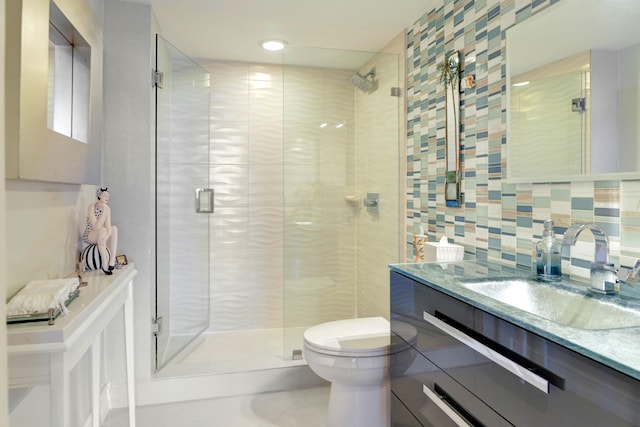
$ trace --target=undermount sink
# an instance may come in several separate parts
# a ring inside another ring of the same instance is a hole
[[[601,297],[595,297],[586,291],[582,292],[571,289],[565,289],[561,285],[549,284],[532,280],[506,278],[504,279],[484,279],[460,281],[460,284],[470,290],[540,317],[562,325],[579,329],[594,330],[600,330],[636,327],[640,326],[640,309],[625,307]]]

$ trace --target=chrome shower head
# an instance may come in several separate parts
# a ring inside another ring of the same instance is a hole
[[[353,85],[362,91],[366,93],[371,93],[377,89],[377,80],[372,80],[376,75],[376,69],[372,68],[367,74],[363,75],[358,72],[351,76],[350,81]]]

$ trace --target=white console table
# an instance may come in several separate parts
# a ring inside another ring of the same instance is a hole
[[[91,366],[92,427],[100,427],[100,402],[101,338],[104,331],[115,316],[124,309],[126,366],[129,415],[129,426],[135,427],[135,393],[132,284],[137,271],[131,264],[121,269],[114,270],[114,274],[109,276],[100,271],[85,273],[84,280],[89,284],[82,288],[79,296],[69,305],[70,315],[57,317],[53,326],[44,322],[24,323],[7,325],[7,341],[9,388],[29,387],[48,383],[50,387],[51,427],[67,427],[71,426],[70,413],[70,372],[86,352],[90,350]]]

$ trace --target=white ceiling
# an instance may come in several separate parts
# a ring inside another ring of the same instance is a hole
[[[327,48],[377,52],[404,29],[409,27],[425,13],[434,7],[436,0],[128,0],[140,3],[150,4],[159,23],[164,38],[192,58],[200,58],[257,62],[280,62],[281,55],[265,51],[258,45],[261,40],[274,37],[286,40],[291,46]]]

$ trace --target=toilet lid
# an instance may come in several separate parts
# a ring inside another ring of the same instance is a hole
[[[366,318],[351,319],[328,322],[311,327],[304,332],[304,341],[307,348],[317,352],[340,356],[367,357],[391,354],[402,350],[408,346],[401,342],[391,344],[390,323],[382,317],[370,317]]]

